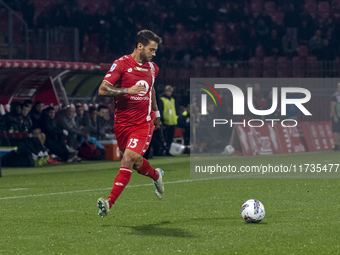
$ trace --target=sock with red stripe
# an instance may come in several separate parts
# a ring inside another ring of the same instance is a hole
[[[143,175],[148,176],[154,180],[157,181],[159,177],[159,175],[157,171],[152,167],[151,166],[148,161],[144,158],[143,159],[143,163],[141,167],[137,170],[138,173]]]
[[[131,169],[123,167],[120,167],[120,169],[116,177],[115,178],[112,190],[111,191],[110,195],[108,198],[110,209],[129,182],[131,177],[132,171]]]

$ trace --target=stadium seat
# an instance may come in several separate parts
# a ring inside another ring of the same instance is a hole
[[[319,2],[318,5],[318,13],[328,13],[329,15],[330,11],[330,7],[329,2]]]
[[[306,61],[305,60],[300,58],[301,57],[294,57],[292,60],[292,69],[293,77],[300,78],[304,78],[305,76],[305,65]]]
[[[177,45],[182,46],[186,44],[185,42],[184,35],[179,33],[176,33],[174,36],[174,44]]]
[[[306,58],[308,55],[308,49],[306,45],[300,45],[299,47],[298,45],[297,52],[299,57],[302,58]]]
[[[278,12],[274,13],[269,13],[274,23],[276,23],[278,25],[283,25],[284,21],[284,13]]]
[[[271,57],[265,57],[263,60],[263,75],[261,76],[268,78],[275,77],[276,75],[276,70],[274,57],[270,56]]]
[[[279,57],[277,60],[277,77],[281,77],[281,78],[285,77],[289,77],[290,69],[290,62],[287,57]]]
[[[255,54],[256,57],[262,59],[265,55],[265,51],[263,46],[257,46]]]
[[[320,73],[322,72],[322,64],[318,61],[316,56],[308,56],[307,58],[307,62],[306,77],[320,77]]]
[[[315,14],[316,13],[317,7],[316,3],[305,3],[304,7],[304,11],[307,13],[311,14]]]
[[[186,30],[185,32],[185,28],[183,24],[181,23],[176,23],[176,33],[179,34],[185,34]]]
[[[171,68],[167,68],[167,70],[165,72],[165,79],[173,79],[177,77],[177,73],[175,69]]]
[[[219,35],[225,35],[226,33],[226,27],[224,23],[219,22],[215,22],[214,25],[214,34]]]
[[[164,46],[165,45],[169,47],[173,45],[173,39],[170,33],[164,33],[163,38],[164,42]]]
[[[250,3],[250,8],[251,12],[256,13],[261,13],[262,11],[262,1],[260,0],[252,0],[251,5]]]
[[[183,79],[191,78],[190,77],[190,70],[182,68],[180,68],[177,73],[178,78]]]
[[[223,48],[224,48],[224,47],[226,44],[226,36],[222,34],[218,34],[215,36],[214,45],[214,49],[219,50]]]
[[[227,78],[232,77],[232,75],[231,68],[226,66],[225,67],[221,67],[219,71],[221,79],[222,78]]]
[[[244,66],[242,65],[237,65],[233,67],[233,77],[240,78],[242,78],[246,76],[246,70]]]
[[[186,33],[186,43],[189,47],[190,46],[194,47],[196,44],[198,37],[198,36],[197,32],[193,31],[190,31]]]
[[[261,60],[255,57],[251,57],[249,61],[249,77],[261,77],[262,75],[262,71]]]
[[[275,13],[276,11],[276,7],[275,2],[265,2],[264,5],[264,9],[269,13]]]

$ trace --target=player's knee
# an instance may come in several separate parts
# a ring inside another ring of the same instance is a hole
[[[125,152],[123,156],[122,163],[125,165],[130,165],[132,168],[135,164],[135,163],[139,161],[141,157],[141,155],[137,153],[133,152]]]

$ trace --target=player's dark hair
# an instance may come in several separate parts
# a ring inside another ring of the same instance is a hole
[[[135,49],[136,47],[137,49],[138,43],[142,43],[142,45],[146,46],[151,42],[149,41],[154,41],[158,44],[161,44],[162,42],[162,38],[158,36],[158,35],[153,32],[149,30],[142,30],[138,32],[135,39]]]

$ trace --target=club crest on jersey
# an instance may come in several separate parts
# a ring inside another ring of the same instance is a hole
[[[110,72],[113,72],[117,65],[118,64],[113,64],[110,69]]]
[[[148,69],[139,67],[134,67],[134,70],[141,71],[146,71],[147,73]]]
[[[132,72],[132,70],[134,69],[130,68],[126,71],[131,72]]]
[[[140,80],[135,84],[138,85],[142,85],[146,88],[146,92],[144,93],[137,94],[140,96],[144,96],[149,90],[149,86],[148,82],[147,82],[144,80]]]

